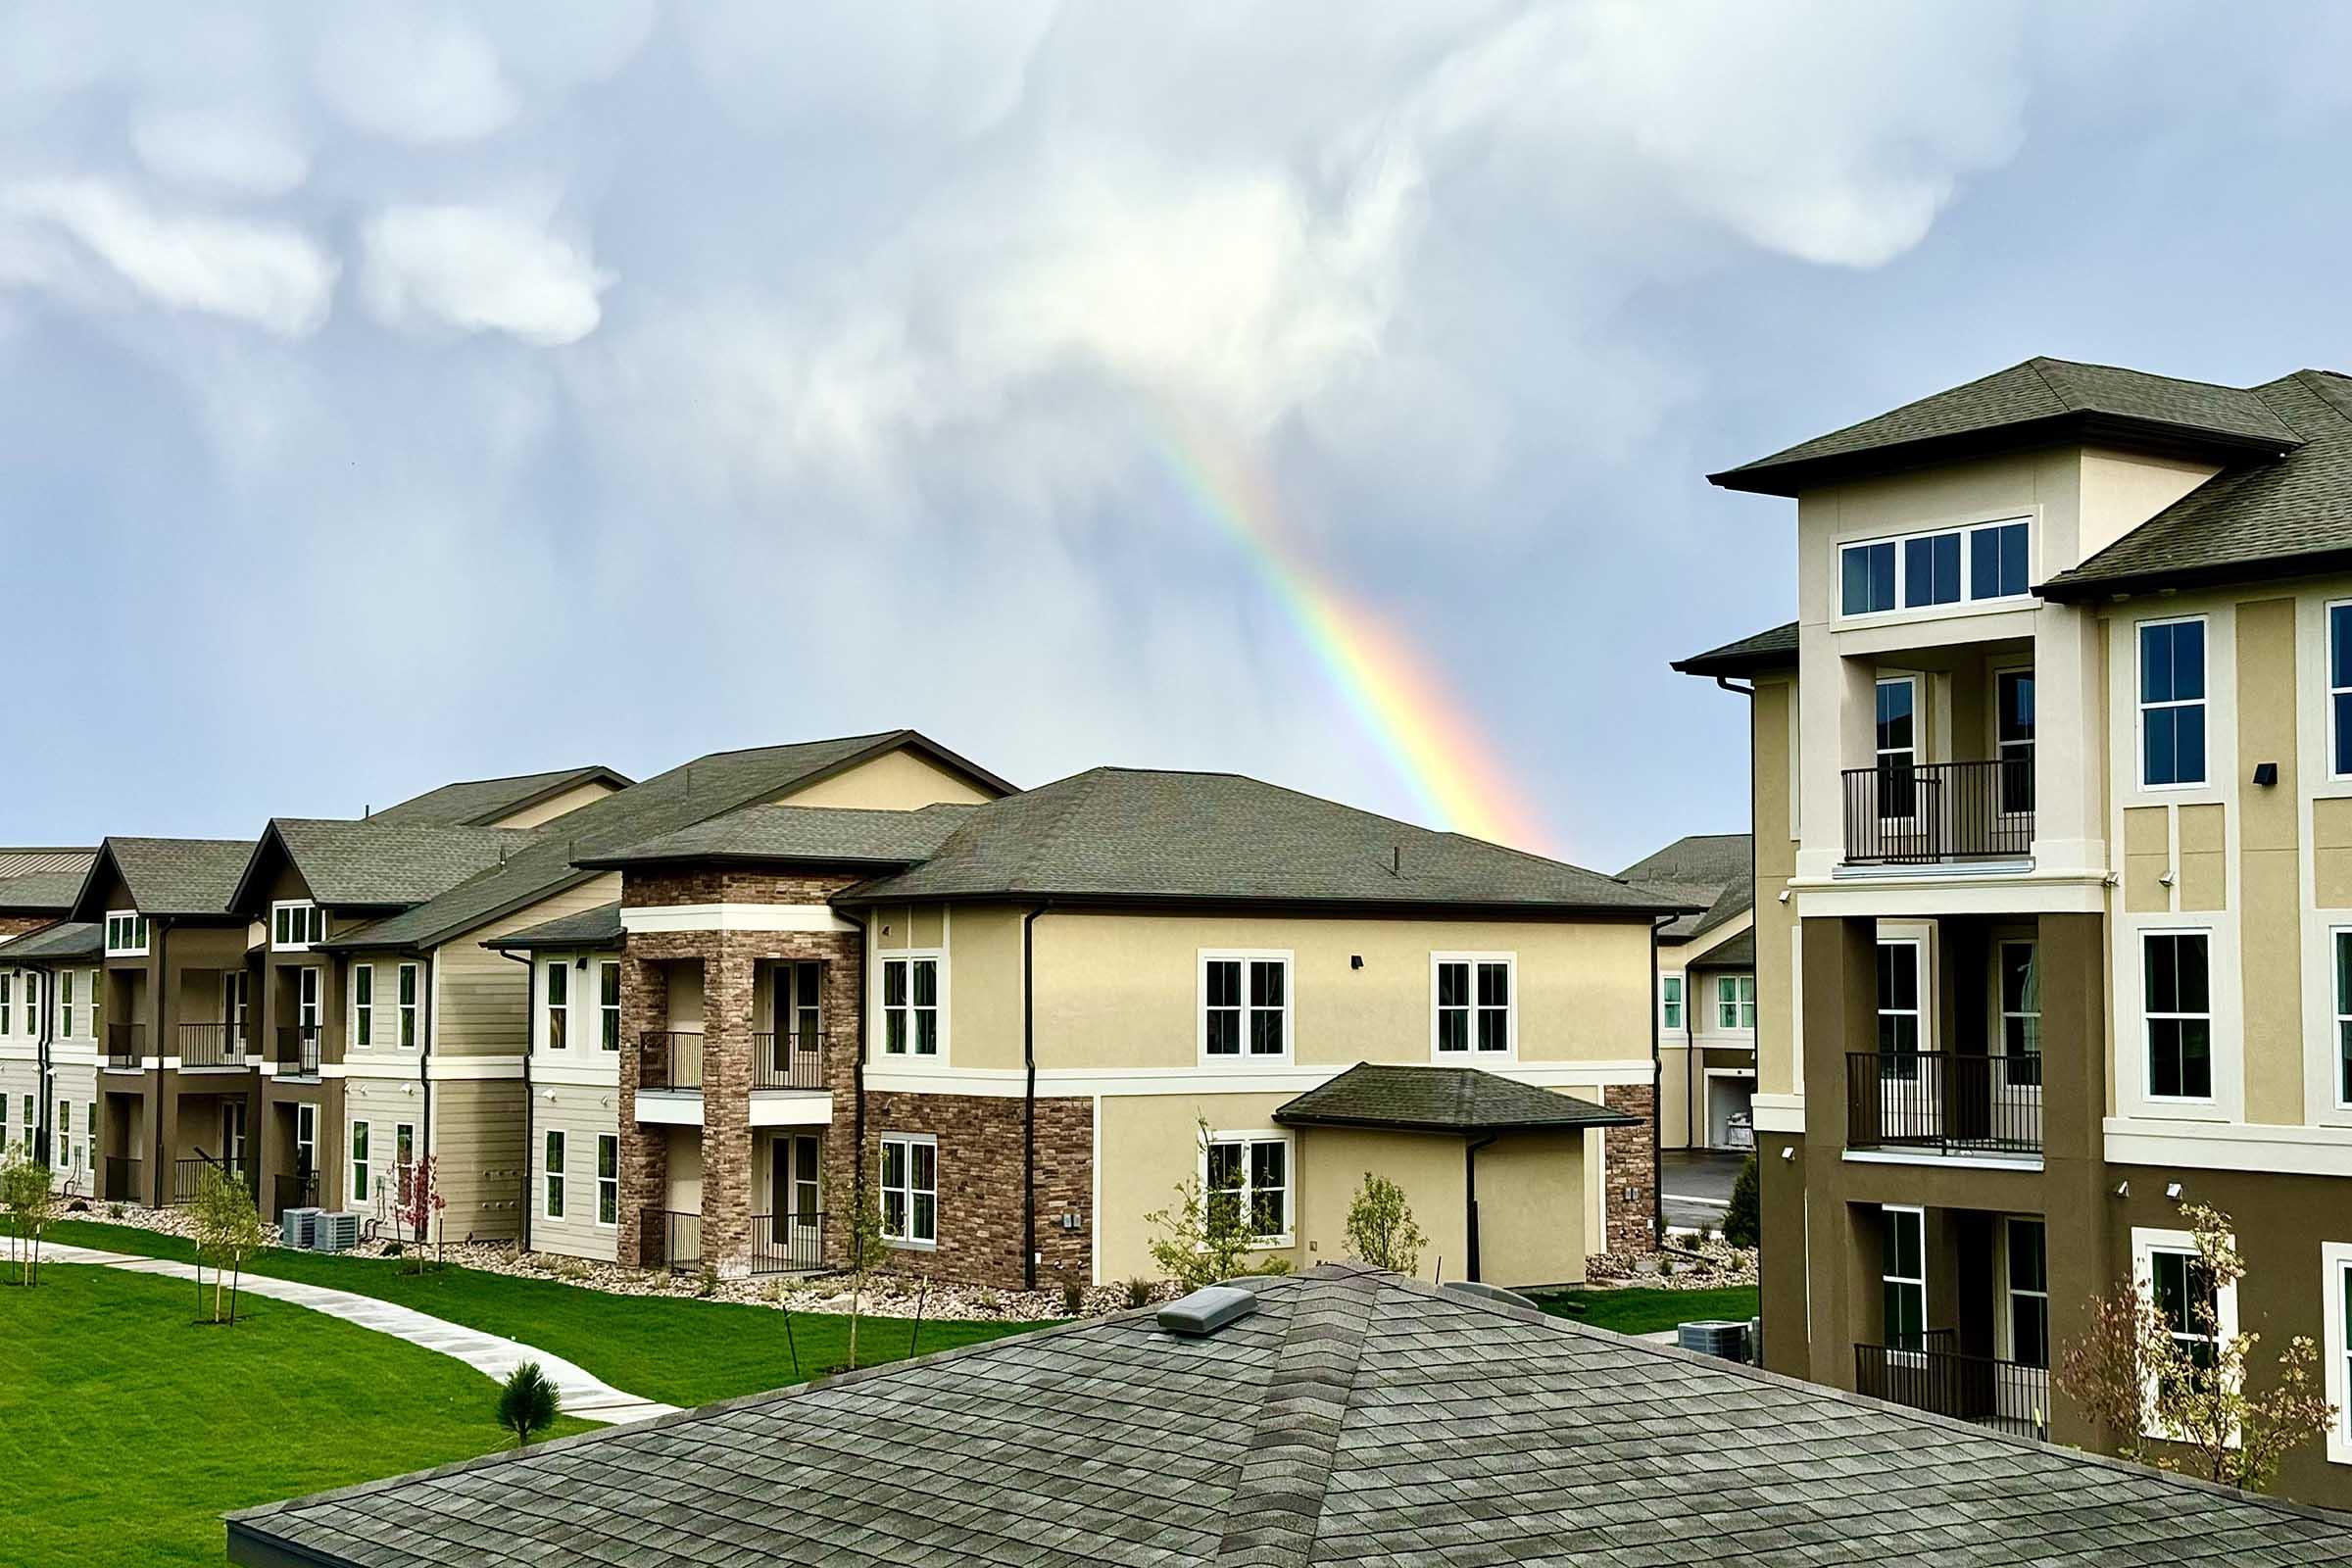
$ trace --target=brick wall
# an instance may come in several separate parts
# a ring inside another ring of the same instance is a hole
[[[1657,1164],[1652,1113],[1654,1091],[1649,1085],[1607,1086],[1602,1101],[1609,1107],[1641,1118],[1638,1126],[1606,1129],[1606,1215],[1608,1251],[1619,1254],[1653,1250],[1657,1241],[1654,1231]]]
[[[646,872],[624,871],[621,902],[625,907],[720,904],[814,905],[827,903],[833,895],[862,879],[857,874],[812,872],[799,873],[757,872],[728,868],[697,868]]]
[[[877,1172],[883,1133],[930,1133],[938,1142],[939,1217],[937,1250],[892,1250],[891,1270],[1015,1290],[1023,1285],[1023,1102],[1022,1098],[869,1092],[866,1101],[866,1172]],[[1091,1278],[1093,1124],[1092,1102],[1084,1099],[1040,1099],[1036,1103],[1036,1229],[1039,1287],[1047,1290],[1066,1281],[1085,1286]],[[1077,1230],[1062,1228],[1063,1214],[1077,1215]]]
[[[55,922],[54,917],[46,915],[0,915],[0,940],[5,940],[42,928]]]

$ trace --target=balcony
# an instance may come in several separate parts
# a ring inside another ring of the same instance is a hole
[[[236,1185],[244,1188],[250,1196],[258,1196],[258,1172],[244,1164],[224,1158],[215,1158],[201,1153],[195,1156],[175,1158],[172,1162],[172,1181],[170,1201],[173,1206],[193,1203],[200,1195],[207,1170],[217,1172]]]
[[[135,1071],[141,1067],[145,1055],[146,1025],[137,1023],[112,1023],[107,1026],[107,1049],[105,1065],[109,1070]]]
[[[1856,1344],[1856,1392],[1863,1396],[2041,1441],[2048,1440],[2049,1398],[2047,1368],[2020,1362],[1960,1352],[1950,1330],[1929,1330],[1915,1348]]]
[[[278,1077],[318,1079],[320,1068],[320,1026],[314,1024],[279,1025],[276,1030],[275,1060]]]
[[[246,1066],[244,1042],[235,1035],[230,1023],[183,1023],[178,1026],[180,1065],[184,1068],[240,1068]]]
[[[828,1086],[825,1077],[821,1036],[791,1033],[755,1033],[753,1090],[825,1090]]]
[[[1845,862],[1858,865],[1923,865],[2025,858],[2031,853],[2034,830],[2031,758],[1925,763],[1891,760],[1842,772]]]
[[[749,1216],[749,1270],[754,1275],[817,1272],[824,1269],[823,1213],[788,1213],[780,1215],[760,1212]],[[692,1273],[706,1265],[702,1214],[648,1208],[641,1212],[641,1266]]]
[[[1847,1054],[1847,1149],[1852,1150],[1901,1150],[1942,1156],[2038,1157],[2042,1151],[2041,1060],[2038,1054],[2019,1055],[1897,1052]]]
[[[700,1031],[647,1030],[640,1037],[639,1090],[643,1091],[699,1091],[703,1088],[704,1037]]]
[[[292,1174],[279,1174],[272,1179],[272,1198],[270,1217],[273,1219],[292,1208],[319,1207],[320,1194],[318,1172],[311,1170],[298,1170]]]
[[[138,1158],[109,1155],[103,1161],[103,1200],[112,1202],[143,1203],[146,1200],[143,1179],[143,1162]]]
[[[757,1091],[823,1091],[827,1089],[821,1036],[759,1031],[753,1035],[751,1089]],[[707,1036],[701,1031],[648,1030],[640,1038],[639,1090],[699,1092],[704,1088]]]

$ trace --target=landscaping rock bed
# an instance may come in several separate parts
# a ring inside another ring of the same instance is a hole
[[[1587,1259],[1588,1287],[1598,1289],[1632,1287],[1650,1289],[1703,1290],[1759,1283],[1756,1250],[1733,1248],[1718,1238],[1702,1242],[1688,1239],[1672,1240],[1657,1251],[1639,1254],[1601,1253]]]

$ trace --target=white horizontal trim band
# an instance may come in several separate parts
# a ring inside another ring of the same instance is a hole
[[[837,914],[828,905],[710,904],[687,906],[623,906],[620,920],[625,934],[719,931],[797,932],[855,932],[861,928]]]
[[[1039,1096],[1059,1098],[1197,1094],[1302,1093],[1331,1080],[1357,1062],[1223,1069],[1207,1068],[1042,1069],[1037,1074]],[[864,1083],[871,1092],[956,1094],[982,1097],[1020,1098],[1025,1090],[1023,1069],[926,1068],[869,1062]],[[1649,1085],[1653,1066],[1647,1058],[1609,1061],[1486,1064],[1485,1068],[1497,1076],[1540,1087],[1569,1089]]]
[[[2251,1172],[2352,1177],[2352,1129],[2254,1124],[2166,1123],[2144,1119],[2110,1117],[2103,1122],[2107,1162]]]
[[[1842,1154],[1843,1161],[1851,1163],[1896,1165],[1924,1167],[2038,1172],[2044,1168],[2040,1156],[1948,1155],[1928,1152],[1891,1150],[1845,1150]]]

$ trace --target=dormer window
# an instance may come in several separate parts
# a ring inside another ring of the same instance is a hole
[[[106,953],[110,956],[138,956],[149,953],[149,924],[146,917],[132,910],[108,911],[105,924]]]
[[[1842,545],[1839,554],[1840,613],[1848,617],[1970,603],[2023,598],[2029,590],[2029,521],[2006,519],[1974,526]]]
[[[281,901],[272,904],[271,944],[275,951],[304,951],[323,940],[323,910],[311,901]]]

